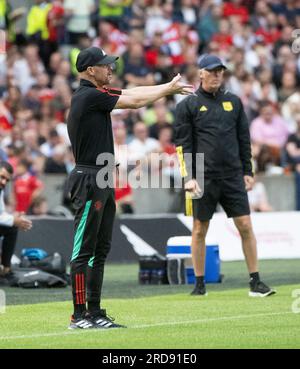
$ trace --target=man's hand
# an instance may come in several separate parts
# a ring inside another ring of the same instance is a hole
[[[194,179],[192,179],[185,183],[184,189],[189,192],[193,194],[196,197],[200,197],[201,195],[202,190],[200,188],[198,182]]]
[[[171,94],[175,94],[190,95],[194,93],[194,86],[180,82],[181,76],[180,74],[177,74],[172,80],[169,84],[170,88],[170,92]]]
[[[244,178],[245,187],[247,192],[253,189],[254,183],[254,178],[251,176],[245,175]]]
[[[32,227],[32,221],[27,218],[22,214],[15,214],[14,217],[14,225],[22,230],[27,231],[31,229]]]

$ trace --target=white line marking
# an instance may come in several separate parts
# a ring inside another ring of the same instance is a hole
[[[195,320],[167,322],[161,323],[157,323],[145,325],[139,325],[128,327],[130,329],[140,329],[147,328],[164,326],[185,325],[193,324],[198,323],[207,323],[221,321],[226,321],[242,319],[249,319],[253,318],[262,317],[292,314],[294,313],[291,311],[286,311],[284,312],[270,313],[266,313],[247,315],[229,316],[225,317],[211,318]],[[8,340],[23,339],[40,338],[47,337],[64,336],[69,335],[82,334],[83,330],[76,331],[65,331],[49,333],[39,334],[26,335],[10,336],[0,336],[0,340]],[[84,330],[89,332],[110,331],[109,329],[92,329],[90,330]]]
[[[158,253],[156,249],[155,249],[150,245],[146,242],[139,236],[135,233],[128,227],[124,225],[121,225],[120,228],[122,232],[126,237],[129,243],[131,243],[135,253],[140,256],[152,256],[157,254]]]

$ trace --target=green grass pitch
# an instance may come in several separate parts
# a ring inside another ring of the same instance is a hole
[[[293,312],[292,306],[300,308],[300,290],[298,302],[291,292],[300,289],[300,260],[261,261],[261,273],[264,281],[277,289],[277,294],[268,298],[248,298],[248,278],[244,262],[222,263],[222,272],[225,276],[223,284],[207,284],[209,295],[205,297],[189,296],[192,285],[170,286],[139,286],[137,280],[138,268],[137,264],[123,265],[107,264],[102,306],[107,309],[109,314],[116,317],[117,322],[128,325],[127,329],[113,330],[69,331],[67,328],[72,308],[70,298],[71,294],[70,289],[42,289],[30,290],[15,288],[5,288],[7,303],[6,312],[0,315],[0,348],[96,348],[100,349],[127,348],[177,349],[208,348],[300,348],[300,313]]]

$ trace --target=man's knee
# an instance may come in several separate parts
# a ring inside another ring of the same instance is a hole
[[[209,222],[207,221],[200,221],[196,219],[195,218],[193,225],[193,236],[200,240],[204,240],[206,236],[208,230]]]
[[[251,236],[252,236],[253,232],[252,224],[250,218],[251,217],[244,217],[246,218],[235,219],[235,223],[238,230],[242,238],[247,238]]]

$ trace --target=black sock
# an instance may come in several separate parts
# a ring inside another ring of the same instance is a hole
[[[93,314],[94,313],[99,313],[100,311],[100,302],[88,302],[88,311]]]
[[[74,318],[77,319],[81,318],[83,313],[86,309],[86,305],[84,304],[77,304],[75,305],[74,306]]]
[[[259,272],[254,272],[256,273],[252,273],[248,274],[250,275],[250,283],[253,284],[254,284],[260,281]]]
[[[196,279],[196,285],[204,285],[205,284],[204,281],[204,276],[197,276],[195,277]]]

